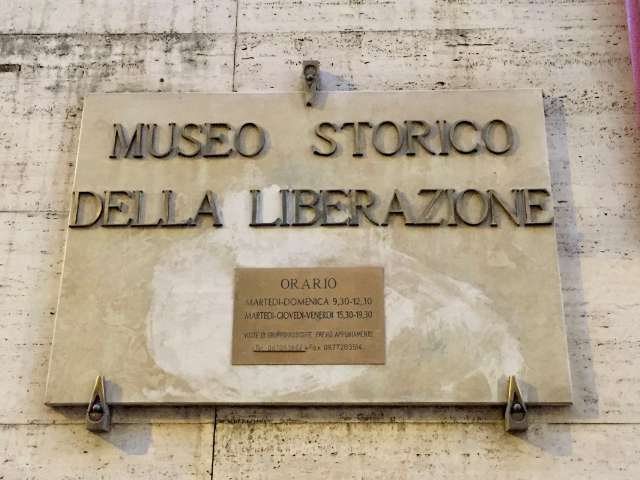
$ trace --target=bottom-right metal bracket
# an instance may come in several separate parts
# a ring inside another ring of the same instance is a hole
[[[505,430],[508,432],[527,431],[529,425],[528,420],[528,414],[526,404],[518,386],[518,384],[515,376],[509,376],[508,383],[508,389],[507,404],[505,412]]]

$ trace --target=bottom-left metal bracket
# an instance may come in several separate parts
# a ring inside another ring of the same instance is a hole
[[[89,431],[98,432],[109,432],[111,425],[111,413],[107,401],[105,384],[103,376],[99,375],[96,379],[95,384],[90,399],[88,408],[86,414],[86,427]]]

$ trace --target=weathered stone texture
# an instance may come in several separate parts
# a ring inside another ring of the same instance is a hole
[[[81,0],[52,1],[48,0],[4,0],[0,26],[0,33],[58,34],[65,33],[229,33],[235,32],[236,12],[236,2],[232,0],[192,0],[187,2],[183,0],[139,0],[135,1],[123,0],[110,0],[101,2]]]
[[[450,29],[484,29],[519,28],[531,30],[557,25],[567,25],[573,28],[591,28],[596,21],[598,25],[624,24],[624,11],[617,0],[475,0],[315,0],[308,1],[291,0],[244,0],[239,3],[238,30],[244,32],[321,32],[350,30],[363,31],[392,31]]]
[[[6,71],[0,70],[0,117],[12,120],[3,122],[2,137],[5,154],[0,170],[0,209],[12,211],[65,211],[75,163],[75,155],[84,95],[91,92],[174,91],[229,91],[231,87],[234,40],[233,35],[198,34],[178,35],[168,34],[127,35],[0,35],[0,60]]]
[[[640,445],[629,440],[640,436],[639,425],[535,425],[525,436],[505,435],[501,425],[453,424],[446,425],[393,423],[272,424],[220,422],[216,433],[214,478],[228,479],[245,478],[267,479],[320,478],[329,480],[360,479],[408,480],[429,478],[448,479],[500,479],[519,480],[545,478],[580,479],[630,479],[640,475],[640,464],[635,457],[640,453]]]
[[[134,425],[120,425],[108,434],[98,436],[87,431],[83,425],[30,425],[26,426],[8,425],[0,426],[0,479],[46,479],[50,480],[121,479],[139,478],[154,479],[183,479],[202,480],[210,478],[213,424],[177,425],[138,424]]]
[[[502,433],[499,409],[218,409],[213,478],[437,478],[637,478],[640,437],[640,351],[638,279],[640,275],[639,180],[640,141],[633,123],[633,94],[622,0],[478,0],[240,1],[155,2],[8,0],[0,11],[0,286],[0,424],[0,478],[211,478],[214,409],[116,409],[114,432],[101,438],[83,431],[81,409],[50,410],[42,403],[63,249],[66,216],[83,96],[89,92],[298,90],[301,59],[320,59],[324,89],[410,89],[540,87],[544,91],[564,298],[575,402],[572,408],[532,409],[534,427],[525,437],[513,437]]]

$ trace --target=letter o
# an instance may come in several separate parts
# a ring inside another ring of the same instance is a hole
[[[284,289],[289,289],[290,287],[289,279],[285,278],[284,277],[281,281],[281,288]]]
[[[335,289],[337,284],[337,282],[335,278],[333,277],[329,277],[327,280],[327,288],[331,289]]]
[[[242,125],[237,132],[234,139],[234,144],[235,148],[242,156],[247,157],[254,157],[258,155],[263,149],[265,145],[266,141],[266,137],[264,131],[261,127],[251,121]],[[254,152],[250,152],[246,151],[245,147],[242,141],[244,135],[243,133],[246,128],[254,128],[258,132],[259,140],[258,146]]]
[[[479,225],[484,222],[489,212],[489,204],[484,194],[478,190],[472,189],[468,189],[460,193],[455,202],[455,207],[456,213],[461,220],[466,224],[471,226],[475,226]],[[482,208],[480,218],[476,221],[469,218],[464,212],[464,198],[467,193],[477,194],[482,201]]]
[[[504,121],[499,119],[494,119],[485,125],[482,130],[482,139],[488,151],[497,155],[505,154],[513,148],[514,139],[514,135],[512,127]],[[506,136],[506,144],[504,148],[500,149],[492,144],[491,135],[492,130],[498,125],[502,125],[505,130]]]
[[[377,152],[385,156],[392,156],[396,154],[402,147],[404,143],[404,136],[402,133],[401,127],[392,121],[383,121],[375,126],[372,136],[373,144]],[[384,150],[384,144],[383,140],[379,134],[386,125],[392,126],[395,130],[397,138],[395,148],[388,150]]]

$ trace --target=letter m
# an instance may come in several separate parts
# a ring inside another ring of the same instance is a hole
[[[113,149],[109,158],[120,158],[120,157],[124,151],[124,158],[129,158],[131,154],[135,158],[143,158],[142,147],[142,140],[144,124],[138,123],[130,139],[127,139],[127,134],[124,128],[121,124],[117,123],[114,126],[114,131]]]

